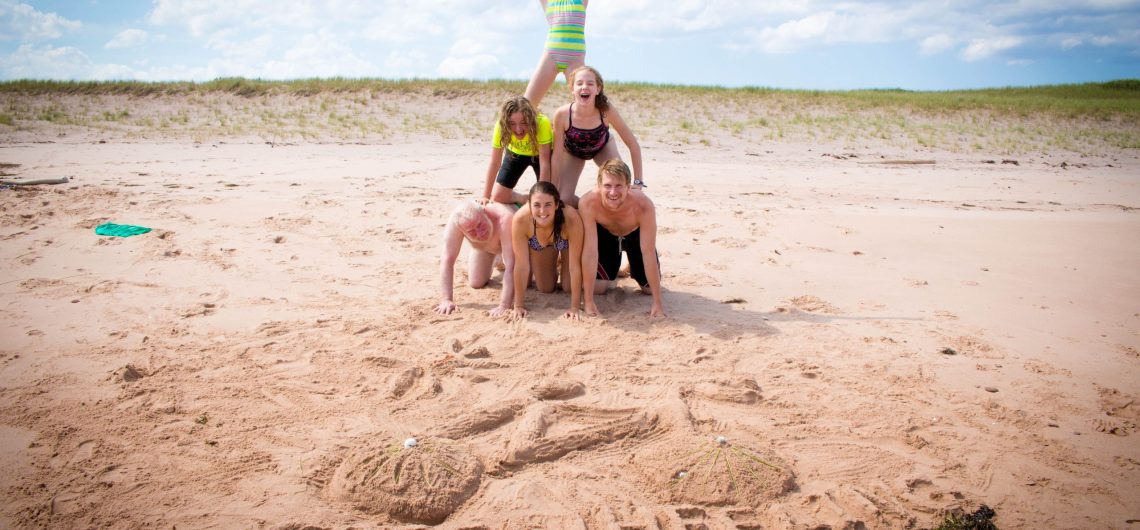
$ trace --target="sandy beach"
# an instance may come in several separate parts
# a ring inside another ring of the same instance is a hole
[[[597,302],[604,316],[575,322],[562,319],[568,295],[527,292],[530,318],[514,323],[486,315],[498,303],[500,276],[480,291],[465,286],[466,245],[456,270],[456,314],[437,316],[440,234],[454,203],[478,194],[486,166],[494,105],[444,94],[375,111],[391,122],[387,134],[344,138],[162,131],[36,122],[0,126],[0,157],[6,181],[70,177],[66,184],[0,188],[0,492],[0,527],[9,528],[484,528],[898,529],[935,527],[947,512],[992,507],[999,528],[1140,528],[1140,153],[1135,149],[1000,151],[926,146],[855,133],[830,137],[753,135],[702,125],[700,142],[678,139],[679,112],[628,99],[613,95],[642,142],[649,193],[657,206],[666,319],[649,318],[650,300],[628,279]],[[92,104],[161,116],[168,99],[117,97]],[[107,222],[150,227],[152,232],[127,238],[96,236],[94,227]],[[440,116],[471,123],[391,132],[411,116]],[[589,163],[577,191],[590,189],[595,172]],[[55,102],[74,109],[82,98]]]

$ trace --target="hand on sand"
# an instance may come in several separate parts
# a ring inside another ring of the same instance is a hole
[[[500,317],[510,312],[512,308],[503,306],[499,306],[490,310],[489,313],[490,316],[496,318]]]
[[[577,321],[582,321],[581,310],[568,310],[564,313],[563,317],[570,320]]]
[[[441,301],[439,305],[435,308],[435,312],[442,315],[446,315],[456,311],[458,311],[458,307],[451,301]]]
[[[480,205],[485,207],[490,201],[490,198],[486,197],[485,197],[478,199],[478,201],[477,201]]]
[[[522,320],[526,318],[528,311],[524,308],[514,308],[507,315],[507,320],[512,322]]]
[[[652,317],[666,317],[665,312],[661,306],[655,304],[651,309],[649,315]]]

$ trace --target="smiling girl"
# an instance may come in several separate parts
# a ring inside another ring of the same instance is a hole
[[[618,111],[609,101],[604,92],[604,83],[599,72],[592,67],[582,66],[573,71],[569,78],[571,102],[559,108],[554,115],[553,170],[566,203],[576,207],[579,199],[575,190],[586,160],[594,160],[599,167],[609,160],[622,158],[610,132],[611,125],[629,150],[633,172],[632,189],[640,189],[645,186],[642,176],[642,153],[637,139]]]
[[[561,201],[558,189],[551,182],[539,182],[531,188],[526,204],[516,212],[512,221],[512,247],[514,254],[514,300],[512,318],[521,318],[527,315],[525,304],[525,290],[532,270],[537,290],[544,293],[552,293],[557,286],[559,254],[562,255],[562,289],[570,292],[570,309],[563,314],[566,318],[579,319],[582,275],[581,262],[584,234],[581,218],[577,211]]]
[[[507,100],[501,107],[493,133],[491,157],[486,174],[483,194],[481,203],[485,204],[490,201],[512,204],[525,202],[527,196],[513,191],[519,180],[528,167],[533,169],[538,181],[551,181],[551,159],[552,127],[548,118],[537,111],[524,96],[514,96]]]

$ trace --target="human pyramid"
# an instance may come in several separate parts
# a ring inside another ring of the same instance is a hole
[[[501,304],[489,311],[490,317],[526,318],[525,293],[532,279],[537,291],[548,294],[558,289],[570,293],[570,306],[563,316],[570,319],[600,315],[593,296],[604,293],[617,278],[623,250],[626,254],[631,276],[644,294],[652,295],[651,316],[664,316],[660,269],[656,246],[656,216],[653,202],[644,192],[641,150],[636,137],[606,95],[601,74],[585,64],[585,19],[588,0],[539,0],[550,26],[545,48],[523,95],[509,98],[501,107],[492,137],[492,151],[481,199],[460,202],[444,228],[440,273],[441,300],[435,310],[442,315],[458,310],[453,298],[454,266],[464,239],[470,244],[468,277],[471,288],[486,287],[498,260],[504,265]],[[561,72],[570,90],[571,102],[556,109],[553,122],[536,108]],[[596,187],[579,197],[575,190],[587,159],[598,165]],[[525,195],[514,189],[528,167],[533,169],[538,181]],[[629,150],[633,170],[623,162],[610,130],[611,126]]]

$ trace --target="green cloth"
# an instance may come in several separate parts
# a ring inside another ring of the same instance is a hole
[[[122,225],[110,223],[105,223],[96,227],[95,231],[98,235],[122,237],[127,237],[151,232],[151,228],[129,225]]]

